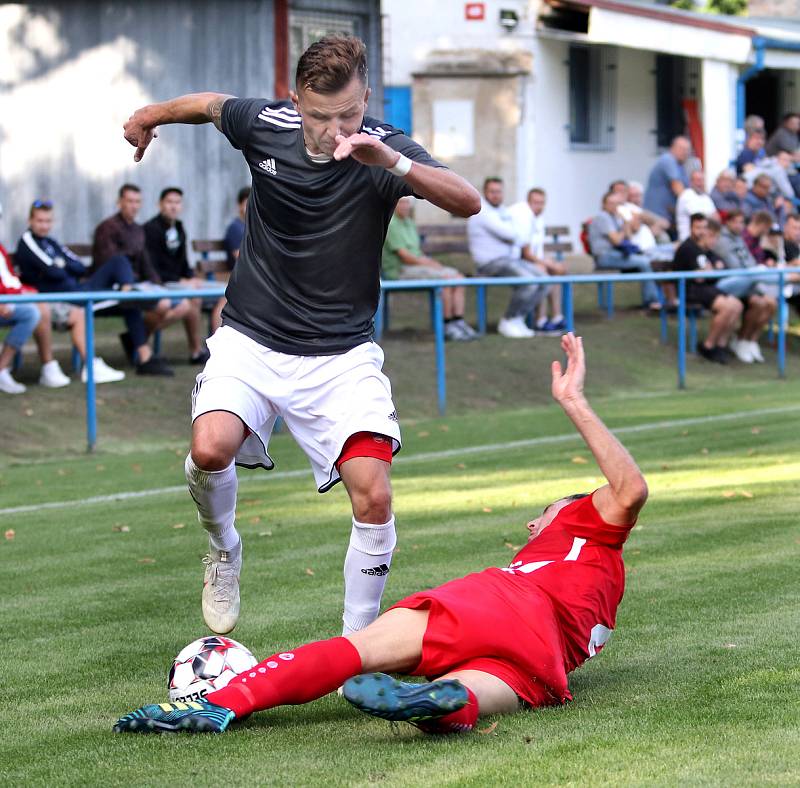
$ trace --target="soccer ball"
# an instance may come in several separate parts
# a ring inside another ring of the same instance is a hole
[[[232,639],[220,636],[208,636],[196,640],[188,645],[177,655],[170,669],[168,679],[169,699],[173,702],[183,702],[200,699],[209,693],[223,688],[238,674],[255,666],[257,661],[253,654],[243,645]]]

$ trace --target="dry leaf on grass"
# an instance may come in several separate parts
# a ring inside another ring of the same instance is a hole
[[[748,491],[740,491],[740,495],[745,498],[751,499],[754,497],[752,493]]]
[[[587,464],[588,460],[584,457],[580,456],[574,456],[571,461],[575,464]]]
[[[103,465],[96,465],[95,471],[96,470],[97,472],[101,472],[105,470],[105,466]]]
[[[120,532],[125,533],[130,532],[131,528],[127,525],[119,524],[115,524],[112,528],[112,532]]]
[[[267,530],[265,531],[260,531],[258,535],[262,537],[271,536],[274,534],[271,530]]]
[[[7,529],[5,532],[5,539],[9,541],[13,540],[15,536],[15,531],[12,529]]]
[[[466,469],[466,465],[463,463],[457,463],[455,466],[456,468],[461,469]]]
[[[492,723],[486,728],[482,729],[476,729],[476,733],[484,735],[492,734],[498,726],[498,724],[496,721]]]
[[[488,507],[483,507],[482,510],[485,513],[490,513],[492,512],[492,508]]]
[[[261,522],[261,517],[259,516],[255,516],[250,518],[249,522],[252,524],[257,524]]]
[[[24,414],[28,417],[32,417],[34,414],[34,410],[30,408],[28,408],[24,410]]]
[[[442,432],[448,432],[450,429],[448,425],[440,425],[438,429]]]
[[[61,476],[65,476],[67,473],[65,469],[61,468],[57,469],[57,475]]]
[[[670,468],[671,467],[667,464],[662,464],[661,467],[662,470],[669,470]]]
[[[751,434],[756,435],[760,434],[761,430],[759,427],[753,427],[751,430]]]
[[[422,431],[417,433],[417,437],[424,438],[429,437],[430,433],[431,432],[426,431]]]
[[[135,473],[141,473],[142,471],[142,465],[138,463],[135,463],[131,465],[131,470]]]
[[[736,493],[733,491],[726,491],[722,493],[722,494],[724,498],[731,498],[735,497]]]
[[[183,523],[177,523],[172,526],[173,529],[181,529],[185,528],[185,524]]]
[[[305,574],[309,576],[314,576],[314,571],[310,568],[306,568],[305,570]]]
[[[731,649],[735,648],[738,646],[736,644],[732,643],[726,643],[725,645],[724,643],[724,648]]]
[[[156,559],[151,557],[145,557],[138,559],[138,563],[141,564],[148,564],[146,565],[154,564],[156,563]]]

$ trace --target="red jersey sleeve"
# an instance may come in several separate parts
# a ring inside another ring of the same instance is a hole
[[[594,505],[593,494],[582,498],[563,508],[558,514],[556,519],[566,532],[573,536],[585,539],[589,542],[617,548],[622,547],[635,523],[624,525],[608,524],[600,515]]]

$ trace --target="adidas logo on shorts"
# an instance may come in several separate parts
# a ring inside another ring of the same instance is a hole
[[[389,566],[385,564],[380,564],[382,565],[369,568],[361,569],[361,573],[371,576],[384,576],[388,574],[390,570]]]

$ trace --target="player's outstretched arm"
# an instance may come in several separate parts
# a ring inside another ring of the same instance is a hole
[[[207,92],[207,93],[188,94],[164,102],[148,105],[136,110],[123,127],[125,139],[137,149],[133,157],[136,162],[141,160],[147,147],[157,135],[157,126],[176,123],[197,124],[212,122],[221,130],[221,118],[222,106],[227,99],[233,97],[225,94]]]
[[[476,189],[462,177],[449,170],[411,161],[392,148],[364,133],[357,133],[347,137],[339,134],[335,139],[337,147],[333,154],[335,159],[341,160],[351,156],[363,164],[393,169],[402,161],[409,167],[402,176],[412,187],[415,193],[441,208],[455,215],[466,218],[479,212],[481,207],[480,196]]]
[[[593,411],[583,393],[585,374],[585,361],[582,338],[570,333],[562,337],[561,345],[567,357],[567,366],[564,371],[559,361],[552,362],[552,392],[553,396],[576,427],[594,456],[608,483],[594,493],[594,504],[602,518],[608,523],[624,525],[634,522],[639,512],[646,502],[648,491],[646,481],[633,458]]]

